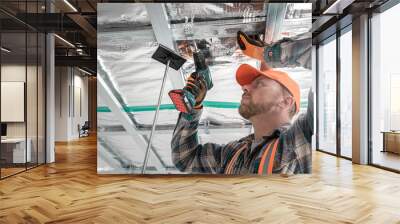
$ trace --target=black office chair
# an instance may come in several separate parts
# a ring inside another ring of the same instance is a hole
[[[81,128],[79,124],[78,126],[79,134],[79,138],[82,137],[87,137],[89,134],[90,124],[89,126],[89,121],[85,121],[84,125]]]

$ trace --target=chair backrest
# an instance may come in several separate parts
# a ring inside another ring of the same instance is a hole
[[[83,124],[82,129],[89,129],[90,128],[89,123],[89,121],[85,121],[84,126]]]

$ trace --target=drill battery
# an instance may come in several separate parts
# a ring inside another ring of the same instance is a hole
[[[172,90],[168,93],[171,99],[177,110],[184,113],[188,113],[192,110],[196,102],[195,97],[187,88]],[[209,68],[206,63],[204,55],[201,51],[197,51],[193,53],[193,55],[196,73],[201,77],[198,77],[204,79],[206,86],[207,90],[210,90],[213,86],[211,75]]]

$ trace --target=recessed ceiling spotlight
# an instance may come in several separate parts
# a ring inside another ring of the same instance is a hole
[[[1,51],[3,51],[7,53],[10,53],[12,51],[4,47],[1,47]]]
[[[74,45],[70,42],[60,36],[56,34],[53,35],[68,45],[74,48],[75,48],[75,45]]]
[[[341,14],[343,13],[343,9],[347,7],[355,1],[356,0],[337,0],[327,8],[322,14]]]
[[[93,74],[85,70],[78,67],[78,71],[79,70],[84,73],[91,76],[92,74],[93,76]]]
[[[69,2],[67,1],[69,0],[64,0],[64,1],[73,11],[78,12],[78,10]]]

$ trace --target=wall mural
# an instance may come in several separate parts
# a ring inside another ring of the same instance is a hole
[[[311,61],[311,3],[260,3],[98,3],[98,108],[98,174],[224,174],[231,175],[306,174],[311,172],[311,142],[314,124]]]

